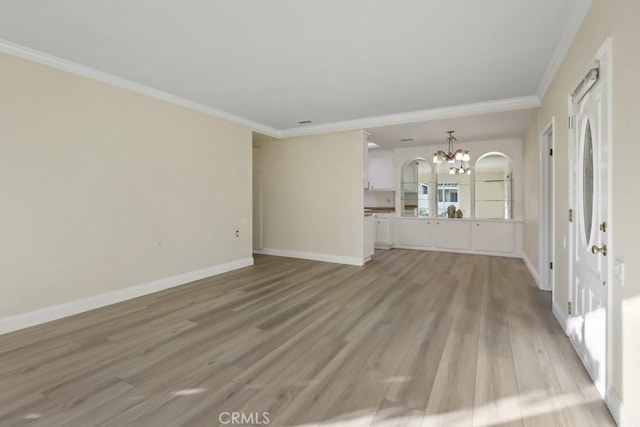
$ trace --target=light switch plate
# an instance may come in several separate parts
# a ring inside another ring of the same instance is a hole
[[[614,264],[614,279],[622,285],[624,284],[624,261],[623,261],[619,259],[615,259]]]

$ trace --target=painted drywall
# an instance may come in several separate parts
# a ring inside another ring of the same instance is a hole
[[[640,145],[636,142],[640,131],[638,116],[640,110],[640,56],[638,52],[640,4],[637,0],[594,0],[593,5],[542,102],[540,115],[526,139],[525,162],[536,162],[540,134],[543,126],[555,117],[558,124],[565,123],[568,114],[567,97],[598,50],[610,35],[612,40],[613,66],[612,112],[613,211],[610,215],[609,256],[625,262],[624,285],[616,281],[609,284],[613,289],[612,311],[613,315],[613,391],[621,400],[628,421],[626,425],[639,425],[640,420],[640,319],[640,222],[638,215],[640,211],[640,200],[637,196],[637,160],[640,156]],[[555,137],[556,145],[554,152],[556,193],[555,205],[556,249],[554,304],[566,311],[568,297],[568,256],[563,241],[568,232],[567,212],[568,208],[568,131],[565,125],[557,125]],[[538,221],[533,209],[525,221],[530,229],[525,235],[525,246],[528,256],[534,257],[537,250],[537,236],[532,235]],[[538,168],[532,167],[527,178],[529,184],[539,179]]]
[[[344,257],[363,260],[363,209],[362,164],[363,148],[361,131],[339,133],[268,141],[262,143],[263,157],[263,247],[267,250],[277,250],[281,252],[304,254],[321,254],[333,257]]]
[[[0,184],[2,219],[0,223],[0,318],[119,290],[136,285],[251,257],[251,129],[122,89],[5,54],[0,54]]]

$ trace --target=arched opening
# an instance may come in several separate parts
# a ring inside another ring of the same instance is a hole
[[[407,217],[430,217],[431,180],[431,166],[429,162],[423,158],[414,158],[404,163],[401,172],[401,215]]]

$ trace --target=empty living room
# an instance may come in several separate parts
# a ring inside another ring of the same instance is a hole
[[[352,0],[68,1],[2,0],[0,10],[0,427],[194,426],[443,426],[640,427],[640,229],[636,163],[640,156],[640,3],[636,0],[458,0]]]

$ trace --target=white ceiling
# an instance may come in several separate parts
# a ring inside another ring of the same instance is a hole
[[[298,128],[297,121],[309,119],[316,125],[533,95],[537,92],[578,4],[586,0],[322,0],[186,0],[180,1],[158,0],[1,0],[0,5],[0,38],[8,41],[154,88],[257,123],[277,131]],[[440,127],[420,137],[428,139],[444,136]],[[504,135],[512,133],[514,125],[493,133]],[[455,126],[462,138],[465,130],[462,124]]]

